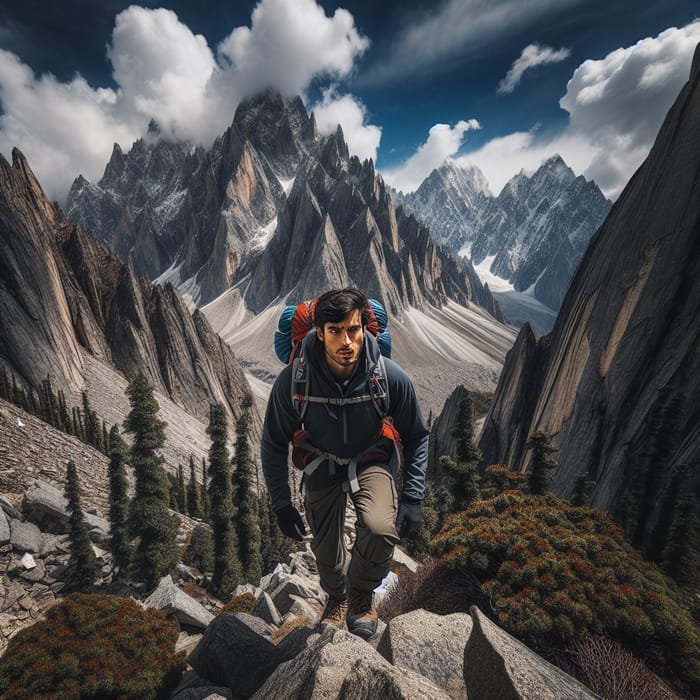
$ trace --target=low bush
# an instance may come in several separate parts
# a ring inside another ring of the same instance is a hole
[[[575,637],[587,634],[607,636],[645,657],[651,666],[662,674],[676,677],[694,692],[700,692],[700,633],[688,611],[681,591],[657,566],[643,560],[640,554],[625,542],[621,530],[602,512],[586,507],[575,507],[550,495],[530,495],[517,491],[508,491],[488,500],[475,502],[465,512],[452,515],[432,542],[433,553],[441,556],[446,564],[469,570],[480,582],[481,594],[496,622],[534,648],[563,648]]]
[[[598,636],[587,636],[573,642],[570,648],[572,655],[582,674],[587,685],[604,700],[679,700],[681,698],[669,688],[639,659],[619,644],[607,638]]]
[[[255,606],[256,600],[255,596],[251,593],[247,592],[240,595],[234,596],[231,597],[224,607],[221,612],[234,614],[239,612],[252,613]]]
[[[168,697],[180,678],[184,665],[184,655],[173,653],[179,630],[159,611],[140,608],[134,600],[95,594],[73,594],[48,610],[46,619],[20,631],[10,642],[0,662],[0,697],[16,700],[47,700],[54,697],[63,700],[157,700]]]

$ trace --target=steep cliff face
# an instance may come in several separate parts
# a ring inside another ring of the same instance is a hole
[[[591,502],[595,505],[612,511],[619,503],[625,481],[632,478],[638,465],[655,454],[655,427],[660,421],[668,427],[664,461],[655,465],[658,493],[663,489],[673,468],[679,464],[698,465],[700,459],[700,332],[700,142],[700,50],[696,52],[690,79],[671,108],[648,158],[629,183],[594,238],[570,286],[552,334],[537,341],[526,326],[507,359],[480,442],[487,463],[506,462],[513,468],[526,468],[529,456],[524,442],[538,428],[553,436],[557,449],[558,468],[551,487],[559,495],[569,496],[578,473],[587,472],[597,483]]]
[[[202,314],[191,315],[171,285],[159,287],[137,277],[118,258],[79,227],[71,225],[60,211],[49,204],[20,152],[14,150],[12,167],[0,156],[0,271],[0,362],[25,383],[35,388],[49,375],[55,387],[74,393],[86,388],[85,354],[121,372],[128,380],[142,372],[155,387],[177,405],[206,422],[211,401],[223,402],[234,417],[240,414],[239,401],[249,386],[231,350],[216,336]],[[253,424],[260,426],[257,415]]]

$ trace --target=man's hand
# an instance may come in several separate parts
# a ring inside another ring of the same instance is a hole
[[[399,501],[396,523],[396,529],[401,539],[415,537],[418,531],[421,520],[421,511],[422,501],[402,500]]]
[[[302,541],[306,533],[306,529],[300,514],[294,506],[290,504],[275,512],[279,525],[280,529],[284,535],[298,541]]]

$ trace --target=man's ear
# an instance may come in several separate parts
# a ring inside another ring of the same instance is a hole
[[[323,330],[318,326],[316,326],[317,337],[320,342],[323,342],[324,338],[323,334]]]

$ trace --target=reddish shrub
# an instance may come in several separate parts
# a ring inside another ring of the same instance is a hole
[[[46,619],[22,630],[10,642],[0,662],[0,696],[20,700],[42,700],[50,698],[69,700],[153,700],[169,697],[170,691],[178,682],[184,666],[184,656],[173,652],[179,633],[160,611],[140,608],[133,600],[101,595],[74,594],[48,610]]]

